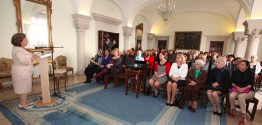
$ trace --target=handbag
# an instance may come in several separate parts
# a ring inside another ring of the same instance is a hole
[[[235,86],[233,86],[231,90],[231,92],[238,92],[237,87]],[[249,93],[250,91],[250,89],[246,89],[242,92],[245,93]]]

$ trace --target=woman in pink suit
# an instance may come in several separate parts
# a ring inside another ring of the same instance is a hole
[[[29,109],[33,107],[32,103],[31,106],[27,99],[27,94],[31,92],[32,88],[32,78],[33,64],[33,60],[41,58],[38,56],[34,56],[25,49],[25,45],[26,47],[28,42],[26,36],[24,33],[17,33],[12,36],[11,42],[14,46],[12,50],[12,58],[14,62],[14,63],[12,66],[12,76],[14,91],[18,96],[19,94],[20,102],[19,106],[20,108]]]

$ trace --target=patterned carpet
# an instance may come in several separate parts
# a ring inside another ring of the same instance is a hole
[[[67,98],[63,99],[56,97],[52,97],[58,100],[56,104],[52,106],[39,107],[35,106],[32,110],[23,110],[18,108],[19,101],[18,99],[10,100],[0,103],[0,110],[9,121],[13,124],[53,124],[57,125],[84,124],[92,125],[93,124],[164,124],[187,125],[201,125],[226,124],[226,116],[219,117],[212,114],[211,106],[207,106],[207,109],[198,108],[194,114],[187,110],[187,106],[182,110],[175,107],[170,107],[165,105],[165,101],[160,96],[156,98],[149,96],[139,95],[139,98],[135,98],[135,94],[133,92],[129,92],[127,96],[124,94],[125,90],[123,85],[118,87],[112,87],[111,83],[108,89],[104,90],[103,85],[94,83],[88,84],[81,83],[73,86],[70,86],[67,93],[63,92],[62,95]],[[39,100],[39,95],[32,95],[28,98],[32,101]]]

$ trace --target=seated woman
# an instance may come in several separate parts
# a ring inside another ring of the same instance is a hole
[[[261,72],[261,67],[259,62],[257,62],[257,60],[258,56],[254,55],[251,56],[250,66],[251,72],[252,70],[255,74],[255,78],[257,78],[259,73]]]
[[[167,85],[167,101],[166,105],[174,106],[175,97],[177,92],[177,87],[180,86],[185,86],[185,77],[187,76],[188,70],[188,66],[185,61],[184,55],[182,54],[178,54],[176,57],[176,63],[173,63],[170,70],[169,75],[169,77]],[[171,96],[172,94],[172,98]]]
[[[223,93],[227,93],[229,89],[230,72],[224,68],[226,64],[226,59],[222,57],[218,57],[215,63],[215,65],[216,67],[211,70],[210,78],[207,87],[207,94],[208,98],[211,103],[213,107],[213,114],[220,116],[222,115],[221,109],[220,106],[220,101],[218,96]]]
[[[196,60],[194,64],[194,68],[190,70],[188,74],[187,73],[186,82],[186,88],[188,93],[186,94],[187,96],[188,102],[189,100],[188,109],[194,113],[197,108],[197,102],[200,89],[201,89],[206,82],[207,76],[207,71],[203,70],[202,68],[204,64],[204,61],[200,60]]]
[[[250,63],[246,60],[241,60],[238,66],[239,70],[234,71],[232,74],[232,76],[230,82],[232,86],[231,92],[229,98],[231,106],[230,117],[233,118],[234,116],[236,111],[235,106],[236,97],[238,98],[242,116],[241,120],[238,122],[241,124],[245,124],[246,122],[246,105],[245,100],[248,99],[253,98],[255,94],[253,87],[254,83],[254,71],[253,73],[250,69]]]
[[[103,70],[103,69],[108,68],[105,66],[107,66],[112,59],[113,58],[109,55],[109,51],[107,50],[106,49],[103,58],[102,56],[102,61],[100,65],[96,70],[96,74],[97,74]],[[102,79],[98,79],[101,77],[96,77],[98,82],[100,80]]]
[[[112,74],[116,74],[121,73],[123,69],[122,66],[123,68],[122,62],[122,58],[120,56],[120,52],[118,48],[116,48],[112,50],[113,56],[109,63],[106,66],[106,68],[103,68],[103,70],[96,74],[93,78],[97,78],[101,76],[109,73]]]
[[[88,67],[85,68],[86,81],[83,83],[89,83],[91,82],[91,78],[92,78],[95,72],[99,67],[102,60],[102,53],[101,55],[102,51],[100,49],[96,52],[98,53],[94,56],[96,57],[91,58],[90,65],[89,63]]]
[[[154,92],[153,96],[156,97],[159,95],[159,91],[158,89],[160,85],[161,84],[165,83],[168,79],[167,78],[167,74],[169,73],[170,67],[170,62],[167,61],[166,58],[165,52],[161,52],[159,55],[159,57],[160,61],[155,64],[154,73],[154,74],[151,79],[150,77],[149,84],[151,88],[152,88]]]
[[[109,72],[108,74],[113,75],[117,74],[122,73],[123,69],[123,64],[120,51],[118,48],[116,48],[111,51],[113,51],[113,55],[112,59],[106,67],[108,68],[103,69],[99,74],[102,72],[102,73],[106,71],[106,72],[110,71]],[[109,75],[105,75],[105,79],[104,81],[107,86],[108,82]],[[107,87],[106,85],[105,87]]]
[[[142,56],[142,51],[140,50],[138,50],[136,55],[135,60],[140,61],[145,61],[143,57]]]

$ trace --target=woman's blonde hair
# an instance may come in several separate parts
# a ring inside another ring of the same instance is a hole
[[[182,60],[182,64],[185,64],[186,63],[185,58],[183,54],[177,54],[176,58],[181,58]]]
[[[121,56],[121,53],[119,49],[118,48],[114,48],[116,49],[113,49],[113,51],[118,51],[118,56]]]
[[[206,60],[206,56],[207,58],[206,54],[200,54],[199,57],[200,60],[202,58],[205,62]]]

